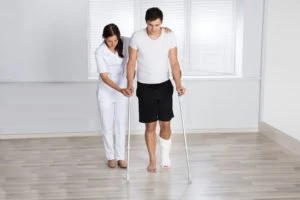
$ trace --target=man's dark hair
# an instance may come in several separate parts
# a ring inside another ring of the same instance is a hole
[[[157,19],[160,19],[162,23],[163,19],[163,14],[161,10],[157,7],[151,7],[153,8],[149,8],[146,12],[145,19],[147,21],[153,21]]]

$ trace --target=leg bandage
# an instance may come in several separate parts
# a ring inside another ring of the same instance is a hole
[[[171,138],[167,140],[160,137],[159,138],[160,145],[161,161],[161,167],[164,168],[169,168],[171,165],[170,155],[171,145]]]

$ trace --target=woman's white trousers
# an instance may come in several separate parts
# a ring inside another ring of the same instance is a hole
[[[102,128],[104,146],[107,160],[114,160],[112,159],[121,160],[125,160],[125,140],[127,124],[127,111],[128,113],[127,103],[128,103],[125,97],[124,100],[114,101],[103,100],[98,100],[99,110],[100,112],[101,130]]]

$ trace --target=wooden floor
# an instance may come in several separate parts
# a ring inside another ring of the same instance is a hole
[[[188,135],[192,179],[193,183],[188,185],[184,148],[182,136],[174,136],[172,154],[173,167],[168,170],[159,169],[156,174],[146,173],[147,157],[143,136],[132,136],[132,169],[130,173],[130,182],[126,183],[126,171],[118,168],[108,169],[106,165],[101,137],[85,137],[0,140],[0,200],[104,200],[122,200],[126,199],[139,200],[176,200],[180,199],[189,200],[300,200],[300,157],[288,152],[282,147],[260,134],[251,133],[230,134],[198,134]]]

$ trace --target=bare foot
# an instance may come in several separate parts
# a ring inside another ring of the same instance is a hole
[[[156,173],[156,162],[151,162],[151,160],[147,168],[147,171],[151,173]]]

